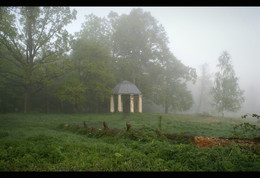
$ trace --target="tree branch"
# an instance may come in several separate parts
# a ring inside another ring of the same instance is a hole
[[[10,74],[22,79],[24,78],[20,75],[16,73],[9,71],[7,71],[1,70],[0,73],[6,74]]]
[[[12,79],[11,77],[7,77],[6,75],[1,75],[1,74],[0,72],[0,76],[6,79],[7,81],[8,82],[4,81],[0,81],[3,82],[5,84],[16,86],[24,86],[24,83],[21,82],[17,80]]]
[[[12,53],[12,55],[16,61],[17,60],[23,67],[25,65],[23,61],[21,60],[22,56],[19,57],[16,53],[14,50],[13,52],[13,50],[9,42],[8,43],[9,39],[8,41],[2,34],[1,38],[2,36],[2,39],[0,39],[0,43],[1,41],[2,43],[6,48],[6,49]],[[20,50],[19,53],[21,56]],[[11,40],[12,42],[12,39]]]
[[[46,14],[43,22],[43,26],[42,26],[40,34],[34,48],[33,56],[35,56],[39,48],[36,47],[39,45],[40,41],[40,40],[42,37],[45,27],[47,24],[47,23],[49,16],[49,8]],[[37,48],[37,51],[36,49]]]

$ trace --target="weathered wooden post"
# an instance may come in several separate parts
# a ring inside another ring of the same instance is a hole
[[[131,124],[128,122],[126,122],[127,131],[129,131],[131,127]]]
[[[88,125],[86,121],[84,121],[84,128],[88,128],[89,129]]]
[[[109,129],[109,128],[106,122],[104,120],[103,125],[105,130],[108,129]]]

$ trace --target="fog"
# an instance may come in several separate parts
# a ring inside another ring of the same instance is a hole
[[[199,66],[203,64],[207,63],[213,80],[214,80],[214,74],[217,70],[216,66],[218,62],[218,58],[225,49],[231,55],[231,59],[236,75],[239,79],[239,86],[244,91],[245,101],[241,109],[234,115],[239,115],[247,113],[260,113],[260,78],[260,69],[259,71],[260,62],[259,58],[260,54],[260,25],[259,21],[260,17],[260,7],[70,7],[77,10],[77,19],[65,28],[71,33],[79,32],[81,28],[81,24],[85,21],[85,16],[92,13],[100,17],[106,17],[112,11],[117,12],[120,16],[122,13],[129,14],[132,8],[141,8],[145,11],[149,11],[165,29],[170,42],[169,46],[174,55],[184,64],[191,67],[196,68],[197,75],[200,76]],[[189,112],[195,112],[197,106],[198,90],[196,85],[189,84],[189,87],[192,92],[195,103]]]

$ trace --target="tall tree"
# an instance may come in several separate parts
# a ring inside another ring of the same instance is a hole
[[[86,92],[87,98],[87,105],[90,111],[95,112],[99,112],[100,105],[104,104],[104,101],[109,99],[112,93],[112,89],[115,83],[113,74],[110,62],[111,59],[108,48],[97,42],[89,40],[83,38],[79,38],[75,44],[73,48],[72,59],[74,62],[74,70],[78,72],[78,76],[80,83],[84,84],[87,88]]]
[[[210,89],[211,89],[213,85],[213,81],[211,79],[211,75],[209,72],[209,65],[206,63],[204,63],[204,64],[200,66],[200,71],[201,73],[197,80],[199,92],[198,95],[198,99],[197,112],[199,113],[202,111],[206,112],[209,108],[211,100],[210,93]]]
[[[112,11],[109,15],[109,19],[112,27],[111,29],[112,35],[111,33],[112,54],[115,58],[115,76],[117,81],[125,80],[125,79],[130,81],[137,85],[137,87],[141,89],[143,93],[146,97],[150,96],[152,91],[150,86],[153,81],[149,76],[149,72],[153,66],[154,63],[162,60],[161,56],[163,55],[163,48],[168,45],[168,40],[164,29],[160,23],[148,12],[144,12],[141,8],[131,10],[130,15],[123,14],[120,16]]]
[[[192,106],[193,102],[193,100],[191,92],[187,90],[186,82],[190,81],[195,82],[197,77],[195,69],[186,66],[179,61],[172,53],[168,52],[169,54],[165,56],[167,59],[164,65],[162,66],[163,68],[161,75],[160,80],[157,84],[156,91],[157,89],[156,95],[155,95],[157,99],[153,100],[158,104],[162,104],[164,107],[165,113],[169,113],[169,109],[175,111],[183,111],[187,110]]]
[[[92,14],[87,16],[86,17],[86,21],[83,23],[82,28],[79,33],[75,36],[78,38],[73,42],[72,48],[71,59],[71,71],[61,84],[56,93],[56,94],[61,101],[67,101],[74,105],[74,110],[75,112],[79,111],[80,107],[84,105],[84,108],[89,112],[99,112],[104,104],[105,100],[109,100],[112,93],[112,89],[115,83],[114,81],[114,77],[111,65],[112,58],[110,54],[109,37],[109,30],[107,25],[108,21],[104,18],[100,18]]]
[[[233,112],[238,111],[241,107],[241,105],[244,101],[245,100],[243,95],[244,91],[240,89],[238,83],[238,79],[235,75],[235,70],[234,72],[233,66],[231,62],[231,58],[228,52],[224,51],[220,57],[219,57],[217,66],[219,70],[215,75],[214,87],[212,89],[213,98],[214,104],[217,110],[217,111],[222,113],[222,117],[224,117],[224,111],[229,111]]]
[[[190,108],[193,102],[191,93],[187,90],[186,85],[187,81],[196,79],[196,74],[195,70],[182,64],[180,61],[175,58],[168,48],[168,40],[167,35],[163,27],[149,12],[145,12],[141,9],[133,9],[129,15],[124,14],[120,16],[112,11],[109,15],[109,19],[112,25],[112,33],[111,37],[112,49],[112,53],[115,58],[115,74],[116,80],[126,79],[132,81],[141,90],[145,97],[153,101],[158,104],[162,104],[165,108],[165,112],[168,113],[169,108],[175,110],[181,111]]]
[[[73,105],[73,110],[74,112],[78,112],[81,105],[86,99],[86,93],[87,87],[85,84],[81,83],[76,72],[74,70],[67,75],[63,76],[64,79],[58,82],[60,83],[55,91],[55,95],[57,96],[61,103],[61,112],[63,109],[63,102],[66,101],[67,101]]]
[[[0,29],[0,42],[2,45],[3,50],[8,51],[8,53],[1,53],[1,60],[5,60],[1,65],[1,76],[5,77],[9,82],[18,84],[23,88],[24,94],[24,113],[28,113],[30,110],[30,100],[33,94],[34,94],[44,87],[43,83],[53,78],[57,77],[57,75],[49,75],[49,73],[44,72],[44,67],[46,67],[58,63],[59,56],[65,55],[65,52],[69,51],[69,34],[64,28],[67,24],[71,23],[73,19],[76,19],[76,11],[71,12],[69,7],[16,7],[14,11],[11,12],[8,8],[1,7],[1,17],[2,19]],[[13,71],[8,69],[8,67],[16,68]]]
[[[110,49],[111,27],[111,25],[109,21],[105,18],[97,17],[96,15],[92,14],[85,16],[85,21],[82,25],[80,32],[76,33],[78,38],[80,38],[92,41],[93,42],[98,43],[102,46]]]

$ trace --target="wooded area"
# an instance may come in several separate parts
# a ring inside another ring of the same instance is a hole
[[[141,90],[144,100],[152,102],[163,107],[165,113],[172,111],[184,111],[190,109],[194,102],[192,94],[187,88],[187,82],[196,82],[197,74],[195,69],[185,65],[176,58],[169,47],[169,41],[165,29],[149,12],[145,12],[140,8],[135,8],[128,14],[119,15],[112,10],[107,17],[101,18],[93,14],[87,15],[81,29],[74,34],[69,34],[64,27],[76,19],[76,10],[71,11],[70,7],[0,7],[0,14],[0,109],[0,113],[15,112],[41,112],[45,113],[56,112],[79,112],[90,113],[109,112],[109,99],[116,84],[124,80],[131,81]],[[223,106],[219,111],[229,110],[236,111],[244,100],[231,98],[228,102],[237,102],[237,106]],[[205,100],[205,94],[210,92],[203,87],[201,91],[198,108],[200,113],[200,106]],[[234,82],[231,88],[238,88],[237,79],[232,73],[233,78],[227,79]],[[234,98],[239,98],[244,92],[237,90],[238,94]],[[198,79],[209,80],[206,75]],[[222,101],[216,100],[216,106]],[[219,95],[224,95],[222,90]],[[202,80],[201,86],[205,85]]]
[[[64,27],[76,18],[76,11],[71,12],[70,7],[1,7],[1,29],[0,36],[1,44],[0,48],[1,52],[1,112],[22,112],[27,113],[31,111],[42,112],[107,112],[109,108],[109,98],[115,85],[122,80],[128,80],[134,83],[142,92],[145,98],[164,106],[166,113],[169,109],[180,110],[185,110],[190,108],[192,104],[192,96],[186,87],[186,82],[197,79],[195,69],[183,65],[170,51],[166,32],[156,19],[152,17],[149,12],[145,12],[141,9],[133,9],[129,15],[124,14],[120,16],[112,11],[107,18],[101,18],[92,14],[87,16],[85,22],[79,32],[74,35],[68,33]]]

